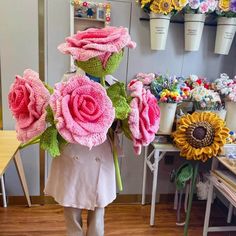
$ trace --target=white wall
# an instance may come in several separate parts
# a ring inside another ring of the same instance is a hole
[[[1,91],[3,106],[3,129],[14,129],[14,122],[8,108],[7,96],[9,91],[10,84],[14,81],[16,73],[22,75],[24,70],[28,68],[38,71],[38,0],[19,0],[17,1],[0,1],[0,47],[1,67],[2,91]],[[31,196],[32,195],[39,195],[39,153],[37,145],[28,148],[21,152],[22,156],[22,159]],[[23,195],[15,167],[12,163],[6,173],[6,189],[8,195]]]

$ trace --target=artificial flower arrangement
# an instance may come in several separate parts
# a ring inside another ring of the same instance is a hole
[[[190,89],[191,90],[195,88],[195,87],[202,86],[207,89],[211,88],[210,87],[210,84],[205,77],[198,76],[193,74],[190,75],[190,76],[185,79],[185,82]]]
[[[152,92],[159,102],[170,103],[178,103],[184,100],[188,99],[188,98],[190,94],[190,89],[186,83],[184,78],[180,77],[164,75],[159,75],[151,82],[150,87]]]
[[[195,110],[219,110],[222,108],[221,104],[221,100],[219,94],[213,90],[205,88],[206,87],[200,86],[198,86],[191,90],[191,100],[192,100],[194,104]]]
[[[219,93],[223,99],[231,101],[236,102],[236,75],[234,79],[230,79],[228,75],[224,73],[222,73],[221,75],[220,73],[220,78],[217,78],[212,84],[213,89]]]
[[[211,13],[215,11],[217,5],[217,1],[215,0],[202,0],[204,1],[198,0],[188,0],[186,5],[184,9],[185,14],[186,13],[195,14],[204,14]]]
[[[175,14],[179,11],[183,9],[186,5],[187,4],[187,0],[173,0],[175,1],[169,0],[139,0],[141,7],[145,12],[149,13],[151,12],[157,14],[162,14],[166,15],[171,14]]]
[[[236,0],[219,0],[216,8],[216,14],[222,17],[226,17],[230,18],[232,17],[236,17]]]
[[[136,45],[131,39],[127,29],[122,27],[107,27],[102,29],[96,29],[92,28],[85,31],[79,31],[73,36],[66,38],[66,42],[57,47],[62,53],[72,55],[76,65],[83,69],[88,76],[82,75],[74,75],[69,77],[67,81],[61,81],[51,88],[40,80],[38,73],[29,69],[25,70],[23,76],[17,76],[10,89],[9,96],[9,107],[16,122],[16,129],[19,141],[22,141],[22,148],[32,144],[39,143],[41,148],[49,152],[52,157],[58,157],[64,145],[68,143],[77,143],[91,148],[101,144],[109,137],[112,144],[117,181],[119,189],[122,190],[122,184],[119,169],[116,139],[117,138],[116,129],[122,130],[125,135],[133,141],[134,149],[137,154],[140,154],[142,145],[147,145],[154,140],[159,124],[160,111],[155,98],[148,89],[132,80],[129,85],[131,96],[126,95],[125,84],[120,82],[116,82],[110,86],[106,86],[105,76],[114,72],[118,66],[122,58],[125,47],[134,48]],[[89,76],[93,76],[100,78],[100,83],[91,80]]]

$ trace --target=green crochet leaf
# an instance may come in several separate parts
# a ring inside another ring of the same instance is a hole
[[[130,107],[127,101],[127,97],[125,89],[125,84],[123,83],[118,82],[114,84],[107,89],[107,93],[111,100],[115,109],[116,117],[118,119],[123,120],[127,118],[130,111]]]
[[[186,181],[187,181],[191,179],[193,175],[193,169],[192,165],[188,163],[184,163],[184,164],[180,166],[180,167],[177,171],[176,173],[175,182],[177,190],[180,190],[184,188],[186,183]]]
[[[108,60],[105,68],[104,69],[101,60],[97,57],[92,58],[87,61],[75,61],[75,64],[82,69],[88,74],[96,77],[101,78],[105,77],[106,75],[113,74],[119,65],[123,57],[123,50],[118,53],[114,53],[110,56]]]
[[[132,135],[130,129],[129,130],[128,118],[126,119],[121,121],[121,128],[124,134],[128,139],[132,140]]]
[[[69,143],[58,133],[57,135],[57,139],[59,144],[59,149],[61,150],[63,147],[64,146]]]
[[[53,88],[44,82],[43,83],[45,87],[46,87],[50,94],[53,94],[54,90]]]
[[[49,152],[49,153],[52,157],[56,157],[60,155],[59,144],[58,140],[57,139],[58,132],[55,126],[55,125],[48,127],[44,132],[41,137],[40,142],[40,147],[44,150]]]
[[[52,126],[54,123],[54,117],[53,112],[50,106],[49,105],[46,109],[47,113],[46,118],[46,122],[50,123]]]

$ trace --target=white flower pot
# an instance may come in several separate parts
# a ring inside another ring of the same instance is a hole
[[[211,111],[218,115],[221,119],[225,121],[227,113],[227,110],[223,109],[221,110]]]
[[[236,18],[219,17],[217,23],[217,30],[216,35],[215,48],[214,52],[217,54],[219,54],[228,55],[236,30]]]
[[[205,14],[185,14],[184,17],[184,21],[185,21],[184,25],[185,29],[185,51],[195,51],[199,50],[201,40],[202,36],[203,29],[205,20]]]
[[[160,14],[150,13],[150,30],[151,48],[153,50],[165,50],[166,43],[168,32],[170,20],[170,16],[168,14],[167,16]]]
[[[195,112],[211,112],[216,114],[223,120],[225,120],[227,112],[227,111],[223,109],[221,110],[195,110]]]
[[[158,134],[162,134],[169,135],[172,133],[172,129],[175,117],[176,109],[177,107],[177,103],[159,103],[160,111],[160,122],[159,129],[157,133]]]
[[[225,104],[227,112],[226,117],[226,125],[230,130],[235,131],[236,131],[236,102],[226,101]]]

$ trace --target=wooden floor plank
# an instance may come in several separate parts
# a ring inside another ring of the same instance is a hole
[[[106,208],[105,225],[105,236],[183,236],[183,227],[176,226],[176,211],[174,211],[172,203],[168,204],[164,203],[156,205],[156,213],[155,226],[151,227],[149,225],[150,205],[144,206],[136,204],[124,204],[113,204]],[[22,206],[10,206],[7,208],[0,207],[0,236],[66,236],[63,214],[63,208],[57,205],[46,205],[44,206],[33,206],[30,208]],[[202,235],[202,231],[205,209],[205,203],[201,202],[195,202],[193,205],[191,223],[190,222],[189,236],[198,236]],[[225,212],[220,209],[217,205],[214,204],[212,214],[211,223],[215,225],[224,224],[226,220]],[[208,236],[233,236],[233,233],[212,233]],[[85,226],[86,213],[85,211],[83,215]]]

